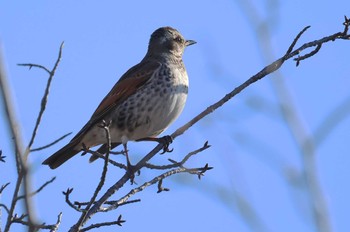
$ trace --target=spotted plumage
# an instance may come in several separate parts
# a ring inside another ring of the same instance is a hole
[[[179,116],[183,109],[186,101],[188,90],[188,78],[186,70],[182,60],[182,55],[186,47],[195,43],[193,40],[185,40],[177,30],[170,27],[163,27],[156,30],[151,36],[147,53],[141,62],[128,70],[119,80],[98,106],[91,118],[70,142],[43,162],[52,168],[56,168],[79,152],[85,147],[90,148],[99,145],[103,145],[97,150],[102,153],[106,152],[106,139],[104,130],[99,127],[102,121],[111,122],[109,128],[113,147],[123,143],[125,150],[127,142],[146,138],[152,138],[157,136],[161,133]],[[93,157],[89,160],[93,161],[96,157]]]

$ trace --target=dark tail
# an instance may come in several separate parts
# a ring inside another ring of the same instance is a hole
[[[104,144],[102,146],[101,145],[97,151],[98,152],[101,154],[105,154],[107,151],[107,146],[108,145]],[[95,161],[95,160],[99,158],[98,156],[94,155],[92,155],[89,160],[90,163]],[[111,143],[111,150],[112,150],[116,147],[120,145],[122,143]]]
[[[80,150],[76,150],[73,148],[77,145],[76,144],[75,142],[70,142],[65,146],[52,155],[43,162],[42,164],[47,165],[52,169],[55,169],[71,158],[75,155],[80,152]]]

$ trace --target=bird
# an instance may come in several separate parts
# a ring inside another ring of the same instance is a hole
[[[156,29],[151,35],[146,54],[142,60],[123,74],[110,91],[103,99],[87,122],[71,141],[45,160],[43,162],[44,165],[48,165],[51,169],[55,169],[77,154],[93,147],[100,145],[97,151],[101,154],[105,154],[108,148],[105,130],[101,126],[101,122],[108,122],[108,126],[110,135],[111,149],[122,144],[126,155],[127,165],[131,166],[128,155],[127,144],[130,141],[165,141],[157,137],[165,130],[176,120],[183,110],[187,99],[189,82],[187,72],[182,59],[186,47],[197,43],[193,40],[186,40],[179,31],[171,27],[167,26]],[[169,143],[169,137],[167,137],[164,147],[164,151],[168,151],[166,143]],[[90,159],[91,162],[98,158],[93,155]]]

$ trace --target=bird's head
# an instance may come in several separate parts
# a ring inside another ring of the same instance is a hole
[[[151,36],[148,49],[148,53],[154,54],[167,53],[175,55],[177,57],[181,57],[186,47],[196,43],[195,41],[191,40],[185,40],[183,36],[176,29],[169,27],[161,27],[153,32]]]

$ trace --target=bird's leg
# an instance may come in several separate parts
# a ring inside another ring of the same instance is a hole
[[[127,163],[127,172],[131,173],[130,174],[130,181],[132,185],[134,182],[134,176],[135,178],[134,171],[134,166],[132,165],[131,164],[128,153],[127,144],[128,143],[123,143],[124,151],[126,157]]]
[[[126,156],[128,171],[130,166],[131,168],[132,166],[128,155],[127,144],[127,143],[123,143],[124,151],[124,152]]]
[[[160,154],[164,154],[166,152],[172,152],[173,150],[174,149],[169,149],[169,145],[173,142],[173,138],[169,135],[158,138],[154,137],[150,137],[142,138],[135,141],[154,141],[163,144],[163,152]]]

